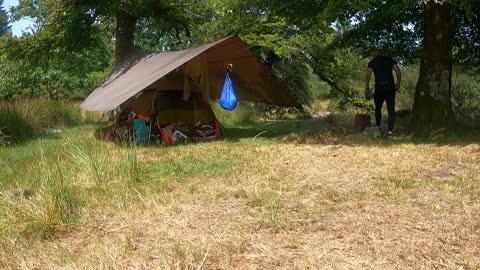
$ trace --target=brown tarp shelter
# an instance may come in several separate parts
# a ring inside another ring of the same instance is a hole
[[[114,69],[108,79],[99,87],[81,104],[81,108],[88,111],[111,111],[127,101],[138,96],[141,91],[183,91],[184,100],[188,100],[190,94],[201,94],[206,98],[219,98],[224,81],[226,65],[233,65],[231,77],[238,99],[245,101],[261,102],[284,106],[295,107],[299,105],[297,101],[280,81],[273,77],[271,73],[265,65],[259,62],[249,48],[238,36],[234,35],[195,49],[171,52],[149,52],[142,50],[136,50],[126,57],[124,61]]]

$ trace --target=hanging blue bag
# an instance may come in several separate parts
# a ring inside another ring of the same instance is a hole
[[[233,110],[236,108],[238,100],[235,94],[234,88],[228,72],[227,71],[225,81],[222,90],[220,98],[219,103],[222,108],[226,110]]]

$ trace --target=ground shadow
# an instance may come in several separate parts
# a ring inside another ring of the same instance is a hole
[[[238,140],[248,138],[266,138],[281,141],[286,143],[307,144],[342,145],[347,145],[351,146],[360,145],[365,145],[369,146],[373,145],[392,146],[403,144],[419,144],[450,145],[462,146],[472,144],[480,144],[480,131],[457,132],[460,134],[445,136],[439,136],[431,138],[414,138],[406,127],[408,122],[406,119],[400,119],[396,133],[396,137],[393,139],[382,137],[376,138],[364,136],[362,132],[354,128],[354,120],[349,117],[339,117],[336,119],[324,118],[305,120],[275,121],[263,123],[253,123],[247,126],[230,128],[225,128],[225,140]]]
[[[59,131],[55,130],[43,130],[31,135],[20,137],[22,138],[15,138],[15,140],[8,140],[11,138],[7,136],[5,140],[5,145],[0,144],[0,147],[4,146],[11,147],[27,145],[33,142],[35,142],[39,140],[47,140],[51,139],[54,140],[62,138],[62,132],[60,129]]]
[[[400,120],[398,126],[396,138],[392,139],[382,137],[378,138],[366,137],[361,131],[354,129],[353,118],[349,116],[339,116],[334,118],[321,118],[305,120],[283,120],[263,122],[253,122],[224,127],[223,132],[222,141],[235,142],[247,139],[257,140],[264,139],[285,143],[317,145],[341,145],[356,146],[360,145],[367,146],[393,146],[403,144],[432,144],[440,146],[443,145],[455,145],[459,146],[473,144],[480,144],[480,132],[476,131],[472,131],[453,136],[447,136],[425,139],[413,138],[409,132],[405,127],[405,121]],[[95,130],[95,137],[99,140],[103,140],[108,127],[104,125],[98,126]],[[192,143],[206,143],[211,142],[199,140]],[[125,145],[120,142],[119,145]],[[157,144],[153,144],[149,146],[154,146]]]

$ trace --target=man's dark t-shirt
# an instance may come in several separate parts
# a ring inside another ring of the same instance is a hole
[[[375,84],[393,83],[395,81],[394,80],[392,72],[393,66],[397,64],[397,62],[390,57],[386,56],[377,56],[368,63],[368,67],[373,69],[373,70],[375,77]]]

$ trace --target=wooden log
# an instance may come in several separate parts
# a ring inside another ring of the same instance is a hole
[[[359,130],[360,131],[364,131],[366,128],[371,126],[371,119],[370,115],[364,114],[356,114],[355,121],[355,129]]]

